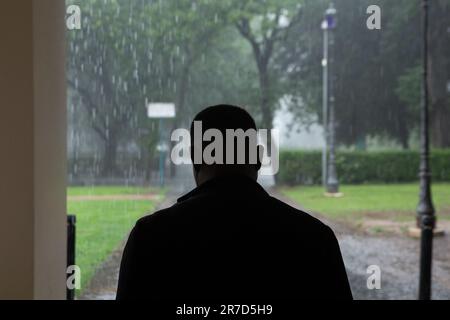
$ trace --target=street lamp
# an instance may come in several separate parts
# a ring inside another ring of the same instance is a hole
[[[327,169],[328,137],[328,75],[328,24],[325,19],[322,23],[321,27],[323,31],[323,58],[322,62],[323,72],[323,98],[322,96],[323,104],[323,108],[322,112],[323,116],[323,133],[324,141],[322,153],[322,183],[324,188],[326,188],[327,180]]]
[[[420,190],[419,203],[417,207],[417,222],[421,229],[420,277],[419,284],[419,300],[429,300],[431,297],[431,279],[432,259],[433,233],[435,225],[435,210],[432,202],[431,187],[431,173],[429,165],[429,107],[428,103],[429,99],[428,84],[428,48],[429,0],[422,0],[423,28],[423,39],[422,66],[423,70],[422,85],[421,118],[421,129],[420,133],[421,139],[420,170],[419,168],[420,184]]]
[[[326,140],[329,139],[329,158],[327,170],[324,170],[323,178],[324,182],[326,176],[326,190],[328,194],[335,195],[339,194],[339,183],[337,177],[335,155],[335,108],[334,85],[334,76],[333,72],[334,62],[334,35],[333,30],[336,29],[337,23],[336,17],[337,11],[332,3],[325,12],[325,19],[322,25],[324,32],[324,58],[323,62],[324,68],[324,91],[323,95],[324,105],[324,121],[329,121],[325,123],[325,129],[328,125],[328,132],[326,132]],[[326,146],[325,146],[323,158],[323,166],[326,166]]]
[[[329,8],[326,10],[325,15],[325,19],[327,23],[328,28],[331,29],[335,29],[336,27],[336,17],[337,11],[334,7],[333,3],[330,3]]]

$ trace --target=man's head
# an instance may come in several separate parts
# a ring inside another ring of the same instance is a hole
[[[223,175],[244,175],[252,178],[256,180],[261,164],[260,159],[261,151],[257,141],[257,131],[255,122],[248,112],[239,107],[228,105],[219,105],[209,107],[197,114],[192,122],[190,131],[191,139],[191,156],[194,167],[194,175],[197,185],[199,185],[208,180]]]

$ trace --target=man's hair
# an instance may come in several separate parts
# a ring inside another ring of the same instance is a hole
[[[197,114],[192,121],[190,129],[191,141],[191,146],[201,149],[203,154],[204,149],[212,142],[206,142],[202,141],[202,146],[196,146],[194,139],[194,123],[201,120],[202,126],[202,136],[208,129],[216,129],[220,131],[224,140],[223,154],[224,164],[226,163],[226,147],[225,138],[227,129],[239,130],[240,129],[246,132],[250,129],[256,133],[257,128],[254,120],[248,112],[242,108],[237,106],[223,104],[208,107]],[[245,151],[245,164],[249,164],[249,153],[252,148],[256,152],[257,142],[252,143],[251,139],[245,139],[245,150],[237,150],[237,145],[235,142],[234,157],[234,164],[238,164],[237,159],[238,155],[237,152]]]

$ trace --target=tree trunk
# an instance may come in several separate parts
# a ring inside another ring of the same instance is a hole
[[[111,135],[109,139],[105,141],[105,152],[104,152],[102,173],[103,177],[113,177],[117,172],[116,173],[117,163],[116,164],[117,156],[117,141],[116,137],[112,136]]]
[[[267,142],[267,152],[268,156],[272,156],[272,154],[277,153],[278,146],[274,146],[274,150],[271,149],[272,142],[271,131],[270,131],[273,127],[273,115],[270,96],[270,82],[269,75],[267,69],[267,65],[262,64],[258,64],[259,73],[260,95],[260,108],[262,116],[262,129],[268,129]]]
[[[399,136],[399,140],[401,145],[404,150],[409,150],[410,147],[409,142],[409,138],[410,132],[409,134],[409,129],[405,120],[403,119],[400,123]]]
[[[403,132],[400,136],[400,142],[403,150],[408,150],[410,149],[409,140],[409,135],[407,134],[403,134]]]
[[[430,122],[431,140],[434,146],[442,148],[450,147],[450,135],[448,131],[450,124],[450,103],[449,94],[447,90],[447,84],[450,79],[450,46],[446,38],[448,38],[448,21],[449,7],[438,1],[434,5],[430,6],[430,13],[433,18],[433,27],[430,31],[430,44],[432,48],[430,51],[429,63],[430,77],[429,81],[430,101],[431,112],[430,117]]]
[[[432,108],[431,121],[430,123],[431,127],[431,134],[433,145],[440,148],[450,148],[450,136],[449,132],[450,122],[450,107],[446,99],[441,99],[432,104]]]
[[[267,65],[263,65],[259,64],[259,74],[260,96],[260,105],[262,116],[263,125],[265,129],[271,129],[273,124],[273,117],[270,102],[270,82],[269,75],[267,69]]]
[[[185,104],[186,100],[186,96],[188,85],[190,70],[190,62],[186,62],[188,63],[183,67],[177,92],[176,105],[177,110],[177,115],[173,122],[172,131],[179,128],[181,120],[180,116],[184,113]],[[175,178],[177,166],[170,160],[170,177]],[[170,142],[172,149],[177,142]]]
[[[279,147],[276,143],[276,140],[272,142],[273,117],[273,112],[271,94],[271,85],[269,76],[267,63],[265,64],[258,64],[260,85],[260,105],[262,116],[262,129],[267,129],[267,143],[265,152],[270,159],[273,164],[274,158],[279,156]],[[277,184],[278,175],[274,174],[274,180]]]

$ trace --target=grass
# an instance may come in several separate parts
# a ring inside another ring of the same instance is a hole
[[[103,200],[85,201],[76,201],[68,199],[68,213],[75,214],[77,218],[76,241],[76,263],[81,269],[81,291],[86,287],[93,275],[96,269],[124,240],[130,230],[134,225],[137,219],[151,212],[155,209],[155,202],[150,200],[115,200],[107,201]],[[68,195],[126,195],[156,193],[160,194],[164,194],[166,190],[144,188],[124,187],[119,186],[117,187],[74,187],[68,188]]]
[[[329,198],[325,197],[323,188],[318,186],[302,186],[281,188],[283,194],[297,202],[307,211],[315,212],[332,219],[354,219],[363,218],[368,215],[377,215],[399,221],[406,221],[415,219],[415,213],[418,200],[419,187],[418,184],[394,184],[390,185],[347,185],[341,186],[340,190],[345,195],[340,198]],[[433,199],[437,213],[439,219],[450,219],[450,183],[439,183],[432,186]]]

